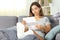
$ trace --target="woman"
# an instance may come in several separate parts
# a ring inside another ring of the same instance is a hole
[[[35,2],[33,2],[30,7],[30,15],[28,16],[33,17],[34,17],[36,21],[37,24],[34,26],[38,29],[37,30],[33,30],[32,28],[33,33],[36,35],[39,40],[44,40],[45,33],[48,33],[49,32],[51,28],[49,20],[47,17],[44,17],[42,9],[39,3]],[[26,24],[26,21],[24,20],[21,22],[24,24],[25,28],[24,32],[25,32],[29,29],[28,28]],[[38,23],[39,23],[39,24],[38,25]]]

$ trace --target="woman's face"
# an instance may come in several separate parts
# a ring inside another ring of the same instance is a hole
[[[35,15],[39,15],[40,9],[40,8],[35,5],[33,5],[32,8],[32,13]]]

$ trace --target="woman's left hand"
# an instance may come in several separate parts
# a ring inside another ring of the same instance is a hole
[[[38,24],[36,26],[39,30],[43,30],[42,26]]]

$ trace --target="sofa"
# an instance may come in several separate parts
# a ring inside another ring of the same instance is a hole
[[[0,40],[17,40],[18,39],[16,33],[17,35],[17,32],[16,29],[17,31],[16,26],[17,21],[18,23],[18,18],[15,16],[0,16]]]
[[[16,26],[17,28],[17,23],[22,21],[22,17],[23,18],[28,16],[18,16],[20,17],[12,16],[0,16],[0,40],[38,40],[36,36],[34,35],[28,35],[22,39],[18,39],[17,34],[17,29]],[[57,20],[56,19],[55,21],[53,16],[45,16],[48,17],[52,25],[51,24],[52,27],[50,28],[53,28],[57,25],[59,24]],[[58,32],[54,37],[52,40],[60,40],[60,39],[59,36],[60,38],[60,33]],[[21,27],[21,26],[20,25],[20,27]]]
[[[47,16],[45,15],[45,17],[48,17],[51,23],[51,29],[54,28],[55,26],[59,25],[59,21],[58,20],[55,20],[55,18],[51,15],[50,16]],[[58,33],[56,33],[56,35],[55,34],[52,40],[60,40],[59,36],[60,36],[60,33],[59,32]],[[22,18],[28,17],[27,16],[20,16],[18,19],[19,22],[21,22],[22,21]],[[35,37],[38,40],[37,38]],[[58,35],[59,35],[59,36]],[[26,39],[27,40],[27,39]],[[31,40],[32,40],[32,39]],[[46,39],[45,39],[46,40]]]

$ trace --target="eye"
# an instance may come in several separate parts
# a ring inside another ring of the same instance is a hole
[[[35,8],[36,11],[38,8]]]
[[[35,5],[33,6],[32,7],[32,11],[38,10],[39,8]]]

